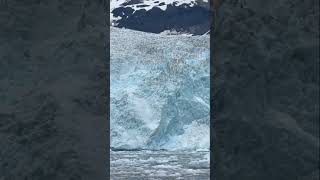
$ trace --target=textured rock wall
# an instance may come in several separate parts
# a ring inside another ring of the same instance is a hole
[[[304,179],[319,179],[319,40],[319,0],[306,1],[292,0],[269,1],[259,0],[223,0],[216,12],[215,30],[212,43],[213,51],[212,64],[213,74],[212,83],[214,96],[213,101],[213,137],[212,141],[213,149],[213,161],[214,165],[213,172],[215,179],[257,179],[264,180],[277,179],[281,180]]]
[[[25,1],[9,0],[0,2],[0,140],[0,180],[37,180],[64,179],[68,180],[75,179],[105,179],[107,172],[107,129],[106,112],[107,92],[106,65],[108,55],[106,51],[106,22],[108,14],[103,10],[108,3],[103,1],[39,0]]]

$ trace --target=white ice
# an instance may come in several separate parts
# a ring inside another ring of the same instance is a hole
[[[204,149],[208,150],[210,142],[209,114],[210,110],[209,93],[209,36],[188,36],[156,34],[116,28],[111,27],[110,45],[111,47],[111,70],[110,74],[111,80],[110,90],[111,102],[111,147],[125,149],[167,149],[169,150]]]

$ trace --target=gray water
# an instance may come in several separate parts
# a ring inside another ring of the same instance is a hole
[[[110,174],[111,180],[163,180],[161,179],[170,180],[206,180],[210,179],[210,152],[206,151],[197,152],[177,151],[110,151]]]

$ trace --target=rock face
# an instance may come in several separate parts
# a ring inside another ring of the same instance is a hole
[[[197,0],[177,0],[179,1],[171,0],[153,0],[149,1],[143,0],[111,0],[111,6],[110,15],[113,26],[122,28],[122,27],[146,32],[159,33],[167,30],[174,31],[182,33],[187,33],[197,35],[203,34],[209,31],[209,4],[207,1]]]
[[[127,29],[111,28],[110,35],[110,50],[111,70],[110,74],[111,80],[110,84],[111,112],[110,120],[111,140],[111,147],[117,149],[125,149],[129,150],[136,149],[158,149],[181,150],[209,149],[210,136],[209,129],[209,110],[210,112],[209,99],[210,86],[209,79],[209,35],[201,36],[164,35],[135,31]]]
[[[107,122],[106,118],[107,86],[107,55],[105,46],[106,42],[105,37],[107,30],[104,17],[108,16],[103,10],[104,2],[100,1],[71,1],[65,0],[41,1],[37,0],[31,1],[10,0],[0,2],[0,113],[0,180],[43,180],[106,179],[107,162]]]
[[[300,179],[319,179],[319,42],[319,1],[315,0],[307,1],[289,0],[276,1],[250,0],[237,1],[224,0],[216,13],[216,29],[211,46],[214,50],[212,68],[214,73],[212,82],[214,118],[213,127],[213,158],[214,168],[212,169],[216,179],[258,179],[262,180],[279,179],[283,180]]]

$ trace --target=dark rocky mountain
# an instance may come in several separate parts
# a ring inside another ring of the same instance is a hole
[[[187,33],[196,35],[200,35],[205,33],[209,31],[209,3],[199,0],[188,0],[184,1],[164,0],[157,1],[157,0],[148,1],[144,0],[111,0],[111,16],[112,25],[116,27],[132,29],[142,31],[155,33],[159,33],[167,30],[171,31],[175,31],[181,33]]]

